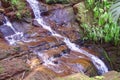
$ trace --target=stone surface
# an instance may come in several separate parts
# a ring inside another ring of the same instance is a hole
[[[79,73],[68,76],[61,78],[56,78],[53,80],[120,80],[120,73],[119,73],[115,71],[111,71],[101,76],[96,76],[91,78],[83,74]]]
[[[24,80],[52,80],[56,77],[58,76],[54,74],[55,73],[50,70],[45,68],[45,67],[40,66],[37,68],[27,76]]]
[[[106,77],[102,80],[120,80],[120,73],[115,71],[111,71],[107,73],[106,73],[102,76]]]
[[[77,20],[81,23],[91,24],[93,19],[92,20],[93,16],[92,18],[92,13],[87,10],[85,6],[85,4],[82,0],[82,2],[78,2],[80,3],[74,5],[73,7],[76,15]]]
[[[6,60],[0,61],[0,78],[1,80],[4,79],[8,78],[14,75],[22,72],[25,71],[29,70],[29,67],[21,60],[17,59],[14,59],[10,60]]]

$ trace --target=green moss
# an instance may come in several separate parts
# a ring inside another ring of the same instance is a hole
[[[1,64],[0,66],[0,74],[4,72],[5,69],[4,68]]]
[[[30,15],[30,13],[26,6],[26,2],[24,0],[20,1],[22,0],[6,0],[4,1],[10,4],[10,6],[15,13],[16,17],[16,18],[21,19],[22,19],[23,16],[25,16],[29,17]]]

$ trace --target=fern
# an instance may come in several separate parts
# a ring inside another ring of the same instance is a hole
[[[116,0],[114,4],[111,6],[110,11],[109,11],[112,17],[114,22],[117,22],[120,16],[120,0]]]

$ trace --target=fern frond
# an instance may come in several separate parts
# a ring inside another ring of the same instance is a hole
[[[115,2],[111,7],[109,11],[112,16],[114,22],[117,22],[120,16],[120,0],[116,0]]]

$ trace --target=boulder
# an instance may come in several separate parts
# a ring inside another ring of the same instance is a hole
[[[92,12],[88,11],[85,6],[85,4],[82,0],[82,2],[80,2],[76,4],[73,6],[76,16],[76,17],[80,24],[81,23],[91,24],[93,20],[92,17],[93,19],[92,15],[93,17]]]

